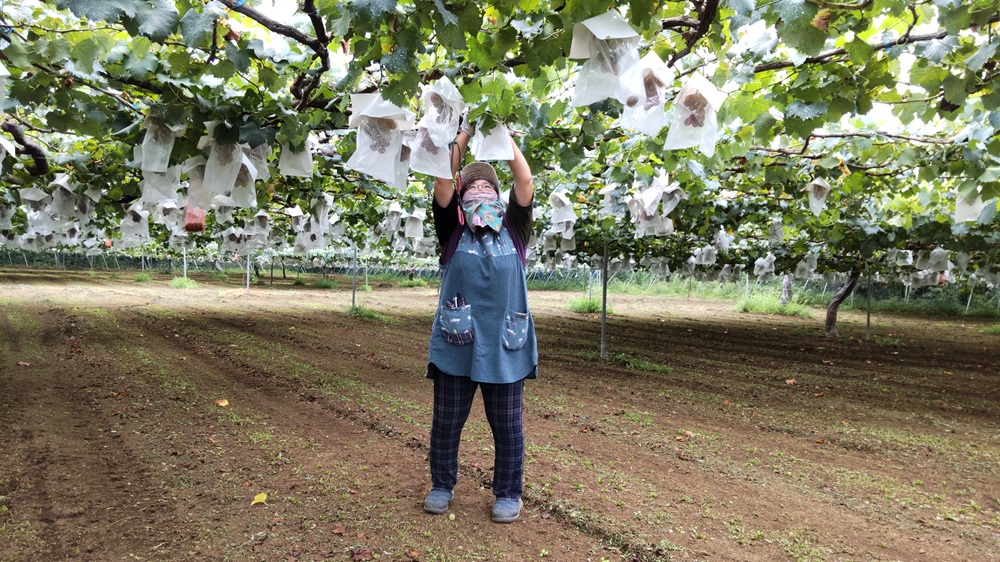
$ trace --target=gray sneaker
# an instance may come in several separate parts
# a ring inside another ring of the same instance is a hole
[[[516,499],[510,498],[498,498],[493,506],[492,515],[492,521],[498,523],[509,523],[515,521],[519,518],[520,511],[523,506],[523,502],[520,498]]]
[[[442,514],[447,512],[450,503],[454,494],[450,491],[438,489],[433,489],[427,496],[424,502],[424,511],[428,513],[437,514]]]

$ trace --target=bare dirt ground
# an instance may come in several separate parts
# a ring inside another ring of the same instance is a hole
[[[492,439],[478,404],[463,436],[460,480],[449,516],[429,516],[420,509],[429,481],[426,461],[432,390],[425,376],[426,346],[436,299],[435,288],[376,287],[356,300],[382,319],[350,316],[350,279],[331,291],[287,282],[244,290],[238,281],[202,281],[198,289],[171,290],[163,274],[144,284],[99,273],[0,269],[0,561],[120,560],[417,561],[444,560],[760,560],[1000,560],[1000,336],[982,333],[983,322],[877,316],[872,341],[864,341],[864,316],[841,313],[841,341],[822,338],[822,310],[810,319],[739,314],[731,302],[611,295],[607,362],[599,358],[600,318],[566,310],[571,293],[532,291],[540,348],[540,378],[526,384],[526,486],[522,519],[508,526],[490,523]]]

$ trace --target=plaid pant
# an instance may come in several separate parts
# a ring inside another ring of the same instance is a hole
[[[524,448],[524,431],[522,417],[523,380],[505,384],[478,383],[467,377],[450,376],[438,371],[434,379],[434,404],[429,458],[433,489],[453,490],[458,478],[458,461],[461,432],[468,418],[477,386],[482,388],[485,412],[493,434],[495,449],[493,492],[497,498],[520,499],[522,491]]]

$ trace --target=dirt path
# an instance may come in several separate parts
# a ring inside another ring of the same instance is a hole
[[[718,560],[1000,560],[1000,445],[998,340],[973,322],[878,317],[875,324],[882,343],[821,339],[820,321],[735,314],[732,303],[613,295],[609,336],[610,363],[598,359],[600,319],[566,312],[567,293],[532,292],[541,354],[540,378],[526,387],[526,508],[521,521],[504,527],[489,522],[492,441],[482,410],[477,406],[464,434],[460,480],[451,518],[427,516],[419,508],[429,480],[426,464],[431,392],[424,374],[427,334],[436,299],[435,290],[386,288],[358,294],[366,309],[380,313],[385,320],[350,317],[351,293],[290,286],[243,289],[236,282],[203,283],[199,289],[173,290],[161,278],[147,284],[93,276],[0,269],[0,425],[0,561],[12,560]],[[843,313],[841,333],[862,335],[863,318]]]

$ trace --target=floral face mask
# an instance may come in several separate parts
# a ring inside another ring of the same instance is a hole
[[[475,231],[485,227],[499,233],[501,228],[504,210],[503,202],[499,200],[495,191],[489,191],[477,190],[466,193],[461,199],[461,207],[466,223]]]

